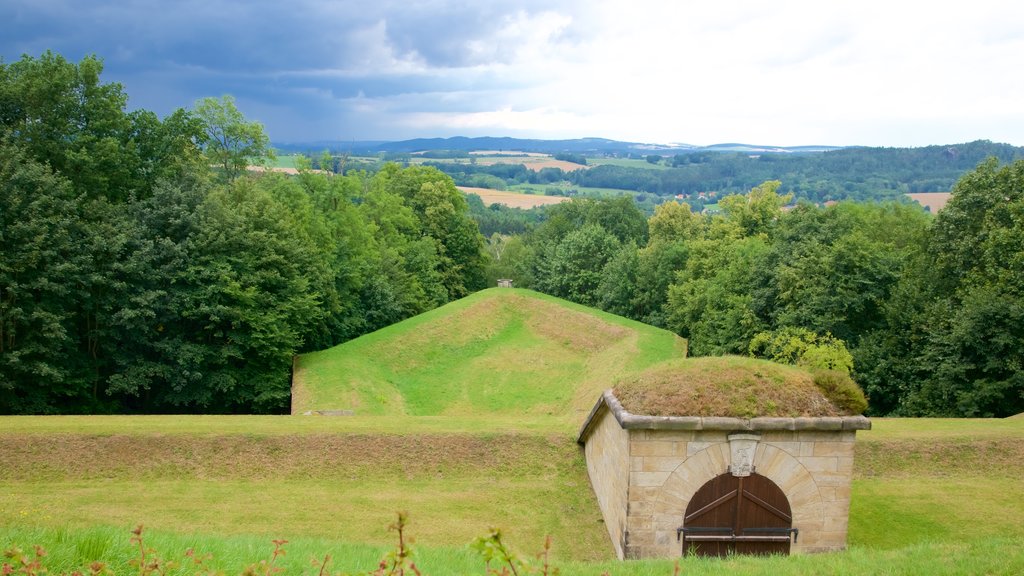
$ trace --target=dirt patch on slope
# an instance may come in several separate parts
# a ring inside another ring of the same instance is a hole
[[[577,352],[593,354],[605,349],[633,333],[628,328],[607,322],[603,322],[592,316],[561,306],[540,300],[531,300],[530,305],[532,312],[525,321],[532,331],[541,336]]]
[[[283,479],[312,479],[415,478],[544,477],[574,465],[580,454],[570,437],[510,434],[492,435],[396,435],[334,434],[263,436],[230,435],[213,437],[197,437],[182,435],[118,435],[108,436],[58,434],[50,435],[0,435],[0,454],[4,454],[4,464],[0,469],[1,480],[81,480],[106,478]]]
[[[978,476],[1019,477],[1018,464],[1024,460],[1024,443],[1014,438],[976,439],[967,438],[935,439],[909,439],[874,441],[870,439],[868,432],[858,437],[855,450],[855,478],[894,477],[908,478],[915,477]]]

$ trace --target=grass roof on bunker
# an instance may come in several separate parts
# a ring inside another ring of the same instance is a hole
[[[714,416],[747,418],[760,417],[814,417],[854,415],[862,413],[866,407],[863,393],[847,375],[834,372],[813,372],[802,368],[746,357],[724,356],[675,360],[657,365],[634,376],[624,378],[614,388],[614,393],[626,411],[639,415],[662,416]]]

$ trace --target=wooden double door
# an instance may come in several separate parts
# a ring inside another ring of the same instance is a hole
[[[795,541],[798,531],[792,528],[792,514],[788,500],[780,488],[769,479],[756,473],[741,478],[726,473],[711,480],[699,489],[688,505],[679,531],[683,555],[694,553],[703,556],[724,556],[732,553],[757,555],[789,554],[791,541]]]

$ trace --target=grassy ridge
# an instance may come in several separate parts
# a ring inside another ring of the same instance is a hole
[[[669,332],[524,289],[490,289],[325,351],[302,355],[296,363],[293,396],[293,414],[313,410],[347,409],[362,414],[429,416],[502,415],[550,416],[576,427],[602,390],[612,386],[618,377],[661,361],[685,356],[685,341]]]

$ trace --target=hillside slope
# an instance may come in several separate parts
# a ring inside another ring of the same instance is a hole
[[[614,385],[616,379],[664,360],[686,356],[686,341],[669,332],[528,290],[489,289],[328,350],[302,355],[296,362],[293,384],[292,414],[315,410],[350,410],[357,414],[409,415],[413,416],[491,414],[562,416],[579,421],[601,391]]]

